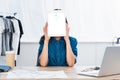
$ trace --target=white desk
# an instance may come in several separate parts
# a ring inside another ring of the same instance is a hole
[[[24,69],[31,70],[46,71],[54,71],[63,70],[66,74],[68,78],[64,78],[66,79],[62,78],[57,79],[53,78],[47,79],[42,79],[40,78],[39,80],[120,80],[120,75],[117,75],[105,77],[101,77],[97,78],[95,77],[91,77],[79,75],[76,73],[76,71],[75,67],[16,67],[13,69],[11,70]],[[37,80],[39,79],[30,78],[26,78],[28,79],[25,78],[15,79],[8,79],[7,77],[7,73],[0,73],[0,80]]]

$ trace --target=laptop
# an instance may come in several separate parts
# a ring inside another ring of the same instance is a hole
[[[87,68],[83,70],[82,70],[79,72],[77,73],[81,75],[92,76],[98,77],[107,76],[118,74],[120,74],[120,46],[108,46],[110,47],[106,47],[103,59],[102,63],[100,67],[93,67]]]

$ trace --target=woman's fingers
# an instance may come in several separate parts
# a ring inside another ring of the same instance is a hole
[[[67,23],[66,26],[66,35],[69,35],[69,31],[70,29]]]

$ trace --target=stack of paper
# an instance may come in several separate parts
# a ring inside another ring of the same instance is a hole
[[[13,78],[11,79],[18,78],[67,78],[66,73],[65,75],[64,71],[44,71],[30,70],[22,70],[18,69],[20,70],[14,70],[7,73],[7,78]]]

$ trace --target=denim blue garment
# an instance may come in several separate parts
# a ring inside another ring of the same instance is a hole
[[[60,40],[56,40],[55,38],[51,38],[48,45],[48,62],[47,66],[68,66],[66,59],[66,45],[65,41],[63,37],[62,36]],[[75,38],[71,37],[69,37],[70,42],[72,50],[75,56],[77,57],[77,40]],[[39,48],[37,62],[37,66],[40,66],[39,59],[39,55],[40,57],[43,48],[44,42],[40,42],[40,47]]]

